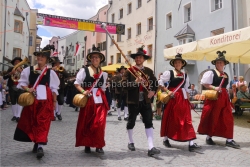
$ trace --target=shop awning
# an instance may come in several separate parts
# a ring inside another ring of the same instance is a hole
[[[227,53],[225,54],[226,58],[229,62],[236,63],[250,64],[250,27],[246,27],[246,28],[241,29],[223,34],[203,39],[193,42],[167,49],[164,49],[164,57],[167,59],[172,59],[178,53],[182,53],[182,57],[185,59],[190,60],[203,60],[204,58],[208,61],[214,60],[217,56],[216,52],[219,50],[221,51],[225,50]]]
[[[113,72],[117,70],[115,69],[122,67],[120,66],[125,66],[126,68],[130,67],[126,64],[118,63],[119,64],[114,64],[106,66],[101,67],[102,69],[102,71]]]

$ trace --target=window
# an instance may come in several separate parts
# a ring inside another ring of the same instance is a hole
[[[136,35],[140,35],[141,33],[141,23],[139,23],[138,22],[137,27]]]
[[[101,52],[102,50],[102,43],[98,43],[97,46],[100,50]]]
[[[148,21],[148,31],[153,30],[153,18],[149,18]]]
[[[121,53],[117,53],[116,60],[118,61],[115,63],[121,63]]]
[[[15,19],[14,26],[14,32],[18,33],[22,33],[23,27],[23,22],[16,20]]]
[[[32,45],[33,41],[33,36],[29,36],[29,46],[34,46]]]
[[[120,9],[120,13],[119,11],[120,15],[119,19],[122,19],[123,17],[123,9]]]
[[[172,13],[168,13],[166,16],[166,29],[172,28]]]
[[[214,11],[222,8],[222,0],[211,0],[211,10]]]
[[[91,49],[88,49],[88,55],[91,51]]]
[[[127,30],[128,34],[127,32],[128,36],[128,39],[131,39],[131,28],[128,28]]]
[[[142,0],[137,0],[137,8],[140,8],[142,5]]]
[[[152,53],[153,48],[152,44],[150,45],[148,45],[147,48],[147,55],[151,57],[152,57],[152,55],[153,51]]]
[[[83,49],[82,54],[82,59],[84,59],[84,55],[85,53]]]
[[[112,54],[111,59],[111,64],[115,63],[114,62],[114,56]]]
[[[111,46],[114,44],[112,40],[111,41]],[[114,39],[114,36],[112,36],[112,39]]]
[[[13,48],[13,57],[21,57],[22,50],[19,48]]]
[[[115,14],[112,14],[111,17],[112,23],[114,23],[115,18]]]
[[[179,44],[180,45],[192,42],[193,40],[193,38],[182,38],[184,39],[180,39],[178,40]]]
[[[117,34],[117,42],[121,42],[121,34]]]
[[[10,12],[8,10],[8,14],[7,21],[8,25],[10,25]]]
[[[103,45],[103,50],[106,50],[106,42],[107,41],[103,42],[102,47]]]
[[[169,44],[164,46],[166,47],[164,48],[172,48],[173,46],[173,44]]]
[[[211,31],[211,36],[214,36],[219,35],[224,33],[224,28],[219,28],[221,29],[218,29]]]
[[[184,21],[185,23],[191,21],[191,3],[190,3],[184,6]]]
[[[129,3],[127,6],[127,11],[128,9],[127,14],[130,14],[132,11],[132,3]]]
[[[36,51],[39,52],[40,50],[40,44],[36,44]]]

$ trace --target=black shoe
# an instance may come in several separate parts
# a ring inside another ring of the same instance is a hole
[[[35,153],[37,153],[38,145],[36,142],[33,147],[33,148],[32,152]]]
[[[85,147],[84,152],[87,153],[91,153],[91,151],[90,147]]]
[[[40,146],[37,150],[37,158],[39,159],[43,157],[44,155],[43,148],[41,147]]]
[[[151,150],[148,150],[148,156],[151,156],[156,154],[160,154],[160,150],[156,149],[154,146]]]
[[[118,120],[121,121],[122,120],[121,117],[118,117]]]
[[[61,121],[62,119],[62,118],[61,114],[56,113],[56,117],[59,118],[57,119]]]
[[[15,121],[16,119],[16,117],[14,115],[12,119],[11,120],[11,121]]]
[[[233,139],[231,142],[226,141],[226,146],[238,149],[240,148],[240,144],[239,146]]]
[[[20,118],[18,117],[16,117],[16,122],[18,122]]]
[[[129,145],[128,143],[128,149],[132,151],[135,151],[135,148],[134,143],[130,143]]]
[[[111,116],[112,116],[112,113],[110,112],[106,115]]]
[[[215,142],[211,139],[213,138],[208,138],[210,139],[206,139],[206,144],[211,145],[216,145],[216,143],[213,143]]]
[[[195,142],[194,144],[190,146],[189,144],[189,151],[192,152],[196,150],[197,149],[201,149],[201,146],[198,146]]]
[[[104,152],[102,148],[96,148],[96,152],[102,154],[104,154]]]
[[[170,145],[169,140],[165,140],[164,142],[163,140],[163,145],[169,148],[171,147],[171,143]]]
[[[127,117],[123,119],[126,121],[128,121],[128,117]]]

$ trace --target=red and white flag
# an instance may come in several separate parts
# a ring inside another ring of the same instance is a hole
[[[51,55],[54,56],[58,55],[58,52],[55,52]]]
[[[76,43],[76,48],[75,55],[74,56],[78,55],[80,51],[80,44],[78,43]]]

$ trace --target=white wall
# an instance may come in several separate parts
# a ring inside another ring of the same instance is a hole
[[[122,50],[125,55],[127,55],[129,50],[132,53],[136,53],[138,48],[145,44],[144,50],[148,50],[147,49],[148,44],[153,46],[152,51],[152,58],[144,62],[144,65],[154,70],[155,46],[155,28],[156,30],[155,23],[155,1],[153,0],[147,1],[149,0],[142,0],[142,6],[137,9],[137,0],[113,0],[113,3],[111,7],[108,12],[108,22],[112,22],[111,18],[113,13],[115,14],[115,18],[114,23],[118,23],[125,24],[125,35],[122,35],[121,42],[118,42],[118,44]],[[115,45],[111,45],[111,41],[109,37],[108,40],[107,64],[111,62],[111,56],[114,55],[114,65],[117,61],[116,56],[117,53],[121,53],[117,49]],[[153,17],[153,30],[148,31],[148,18],[150,18]],[[139,23],[141,23],[141,35],[136,35],[137,25]],[[127,28],[131,28],[132,33],[131,34],[131,39],[127,39]],[[132,3],[132,12],[129,14],[127,14],[128,8],[128,3]],[[123,9],[123,18],[119,19],[119,12],[122,7]],[[117,35],[113,34],[115,41],[117,41]],[[124,63],[125,61],[122,57],[121,61]],[[149,53],[149,51],[146,52]]]

